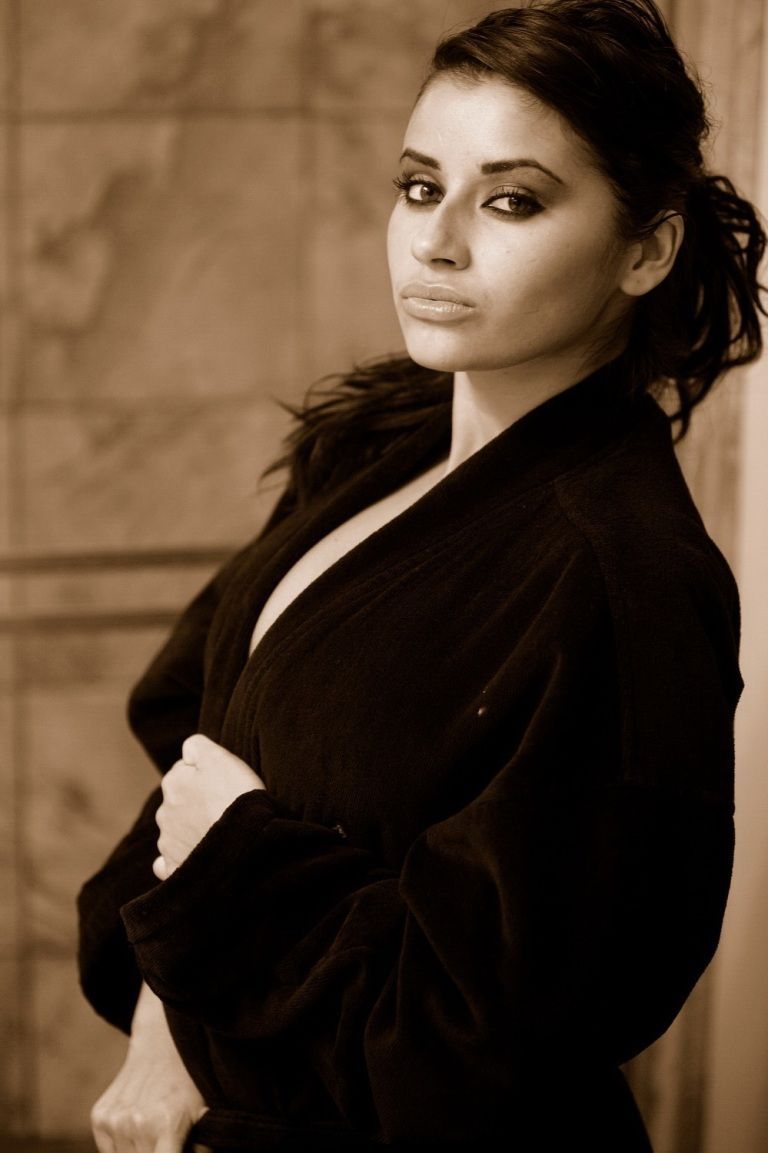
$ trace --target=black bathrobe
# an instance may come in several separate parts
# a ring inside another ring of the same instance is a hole
[[[446,456],[450,442],[450,406],[434,412],[348,479],[297,509],[285,490],[261,535],[236,555],[196,597],[131,696],[130,724],[162,772],[178,759],[183,738],[200,730],[252,765],[267,785],[237,798],[173,875],[161,884],[155,880],[157,787],[134,826],[79,895],[81,981],[86,996],[104,1018],[128,1032],[141,978],[161,997],[179,1051],[210,1109],[190,1137],[221,1150],[503,1147],[513,1153],[633,1153],[651,1148],[620,1067],[667,1029],[716,950],[730,880],[733,848],[733,714],[743,685],[738,666],[739,600],[732,572],[702,524],[675,458],[668,419],[651,396],[624,399],[611,365],[535,408],[471,455],[418,500],[328,568],[280,614],[248,658],[252,628],[272,588],[297,559],[328,531]]]

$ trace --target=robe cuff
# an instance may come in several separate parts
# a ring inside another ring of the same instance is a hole
[[[265,789],[253,789],[236,797],[185,860],[170,876],[147,892],[123,905],[120,914],[129,940],[136,949],[149,939],[167,936],[169,930],[181,940],[197,935],[215,916],[215,910],[230,905],[232,882],[241,869],[246,846],[251,845],[278,812],[277,802]]]

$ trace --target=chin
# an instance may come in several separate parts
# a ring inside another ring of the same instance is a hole
[[[423,333],[415,337],[413,333],[403,333],[408,354],[415,363],[431,370],[448,373],[461,371],[473,366],[478,356],[466,348],[462,349],[459,342],[442,339],[425,339]]]
[[[450,373],[464,370],[466,366],[464,361],[459,362],[456,358],[445,355],[431,354],[417,350],[408,349],[408,354],[413,361],[420,366],[437,372]]]
[[[441,325],[428,326],[419,322],[407,322],[411,319],[406,317],[401,329],[408,354],[414,362],[426,368],[445,373],[500,370],[517,363],[527,350],[504,347],[488,347],[493,344],[494,333],[483,334],[478,331],[470,332],[468,324],[455,326]]]
[[[430,347],[424,342],[412,341],[406,343],[407,352],[411,359],[422,367],[445,373],[492,370],[510,366],[510,359],[489,358],[477,351],[470,353],[465,350]]]

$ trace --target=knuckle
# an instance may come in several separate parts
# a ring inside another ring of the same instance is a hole
[[[150,1137],[155,1138],[175,1131],[179,1126],[179,1118],[172,1113],[167,1107],[159,1106],[150,1109],[140,1110],[133,1114],[133,1125],[134,1133],[146,1138]]]
[[[107,1113],[98,1103],[90,1109],[90,1122],[92,1127],[98,1129],[104,1128],[107,1123]]]
[[[182,760],[178,760],[166,771],[161,780],[161,787],[164,798],[168,798],[178,781],[179,776],[187,767]]]
[[[135,1133],[145,1133],[149,1131],[151,1127],[151,1117],[143,1109],[133,1107],[127,1115],[126,1120],[131,1131]]]
[[[185,739],[182,745],[182,760],[185,762],[194,762],[200,751],[200,743],[198,739],[198,734],[193,734]]]
[[[123,1109],[113,1117],[110,1127],[111,1132],[120,1137],[130,1137],[134,1131],[133,1114],[132,1110],[127,1109]]]
[[[94,1132],[111,1136],[119,1135],[121,1128],[121,1114],[110,1110],[101,1112],[92,1118],[92,1127]]]
[[[183,797],[185,789],[188,785],[190,775],[196,771],[192,766],[179,760],[164,776],[161,783],[163,798],[159,811],[165,806],[165,816],[167,816],[168,809],[179,802],[179,797]]]

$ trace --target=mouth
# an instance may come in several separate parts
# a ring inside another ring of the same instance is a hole
[[[419,299],[440,302],[446,302],[468,307],[474,307],[473,302],[462,296],[449,286],[422,282],[409,282],[401,290],[401,296],[405,299]]]
[[[404,309],[408,314],[421,319],[436,320],[455,320],[464,318],[470,314],[475,306],[473,302],[462,296],[448,286],[421,282],[409,282],[400,291]]]

